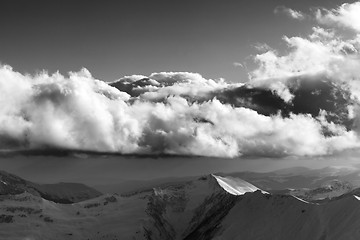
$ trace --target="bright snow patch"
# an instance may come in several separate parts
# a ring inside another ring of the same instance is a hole
[[[245,181],[238,178],[228,177],[224,177],[213,175],[212,175],[217,181],[218,183],[224,190],[233,195],[242,195],[246,193],[247,192],[254,192],[258,190],[259,190],[263,193],[269,194],[267,193],[269,192],[264,191],[249,183]]]
[[[292,195],[294,198],[302,202],[309,204],[310,203],[298,197]]]
[[[1,180],[0,181],[0,182],[4,184],[5,185],[9,185],[7,183]]]
[[[355,195],[352,195],[358,200],[360,200],[360,197],[359,197]]]

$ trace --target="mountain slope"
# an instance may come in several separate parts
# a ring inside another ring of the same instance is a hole
[[[0,216],[4,217],[4,222],[0,226],[0,239],[12,239],[30,237],[37,239],[157,239],[182,239],[197,228],[199,224],[205,221],[210,213],[216,221],[224,217],[236,201],[236,196],[230,194],[220,186],[215,176],[209,175],[201,177],[196,180],[180,183],[162,188],[156,188],[126,196],[106,195],[73,204],[58,204],[26,192],[15,195],[5,195],[1,196]],[[247,188],[250,184],[241,181]],[[240,189],[239,183],[236,188]]]
[[[299,189],[291,190],[289,194],[299,197],[302,199],[309,201],[316,201],[330,199],[343,195],[352,191],[354,187],[349,183],[345,181],[341,181],[339,180],[335,179],[321,185],[320,187],[313,189]]]
[[[359,179],[360,172],[357,168],[341,166],[329,167],[319,169],[310,169],[302,167],[298,167],[279,170],[271,172],[260,173],[256,172],[238,172],[227,174],[227,176],[231,176],[242,179],[251,183],[264,190],[269,191],[289,189],[299,189],[304,188],[313,189],[321,187],[332,181],[348,182],[350,184],[354,187],[360,187],[360,177]]]
[[[305,239],[312,240],[336,240],[359,239],[360,213],[360,198],[350,193],[359,193],[357,189],[340,197],[335,198],[321,204],[310,203],[291,195],[270,194],[243,180],[233,177],[214,175],[206,175],[191,181],[187,181],[132,193],[123,196],[117,195],[104,195],[91,199],[72,204],[59,204],[28,192],[17,194],[0,195],[0,239],[45,239],[49,240],[72,239],[83,240],[87,239],[96,240],[102,239],[169,240],[181,240],[235,239],[250,240],[256,239],[299,240]],[[12,179],[18,181],[23,184],[20,179]],[[16,187],[22,184],[12,184]]]
[[[300,201],[291,196],[271,195],[265,195],[258,192],[251,194],[247,194],[238,201],[221,223],[221,227],[213,239],[240,239],[244,240],[251,239],[275,239],[284,240],[288,239],[301,240],[305,239],[314,240],[325,239],[329,240],[352,239],[359,239],[359,233],[358,228],[360,225],[360,201],[352,196],[322,205],[311,204]],[[205,237],[200,239],[211,239]]]
[[[75,183],[69,183],[47,184],[39,184],[28,181],[21,178],[15,175],[2,171],[0,171],[0,195],[15,194],[19,194],[24,192],[28,192],[36,196],[40,196],[45,199],[60,203],[72,203],[82,201],[96,197],[100,196],[102,194],[100,192],[83,184]]]
[[[89,239],[93,240],[104,239],[133,239],[133,237],[140,233],[140,227],[142,223],[147,217],[144,211],[147,201],[140,196],[129,198],[124,198],[114,195],[106,195],[93,199],[79,203],[69,204],[58,204],[33,195],[29,193],[21,193],[23,194],[0,196],[0,239],[4,240],[23,239],[33,239],[60,240],[73,239],[82,240]],[[144,239],[143,236],[136,239]]]

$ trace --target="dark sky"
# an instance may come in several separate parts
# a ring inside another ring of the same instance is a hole
[[[0,63],[11,65],[17,71],[31,73],[44,69],[52,72],[58,70],[63,73],[79,70],[82,66],[88,68],[95,77],[108,81],[116,79],[125,75],[138,74],[148,75],[153,72],[166,71],[183,71],[198,72],[208,78],[223,77],[230,81],[246,81],[246,69],[234,67],[233,62],[250,62],[249,58],[254,52],[253,44],[266,43],[281,50],[281,36],[285,35],[294,36],[310,31],[310,21],[301,23],[282,15],[274,14],[274,8],[281,5],[308,12],[312,6],[334,7],[342,1],[328,0],[232,0],[220,1],[198,0],[183,0],[179,1],[159,0],[87,1],[80,0],[44,1],[12,0],[2,2],[0,9]]]

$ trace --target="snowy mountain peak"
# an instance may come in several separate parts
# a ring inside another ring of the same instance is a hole
[[[268,194],[268,192],[264,191],[249,183],[239,178],[231,177],[223,177],[212,174],[212,175],[216,180],[219,185],[227,192],[233,195],[243,195],[248,192],[254,192],[258,190],[265,194]]]

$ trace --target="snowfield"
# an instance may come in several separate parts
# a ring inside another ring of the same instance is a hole
[[[249,183],[238,178],[230,177],[225,177],[217,176],[212,174],[212,176],[216,179],[218,183],[224,190],[233,195],[242,195],[248,192],[254,192],[258,190],[259,190],[263,193],[269,193],[265,191],[264,191]]]

